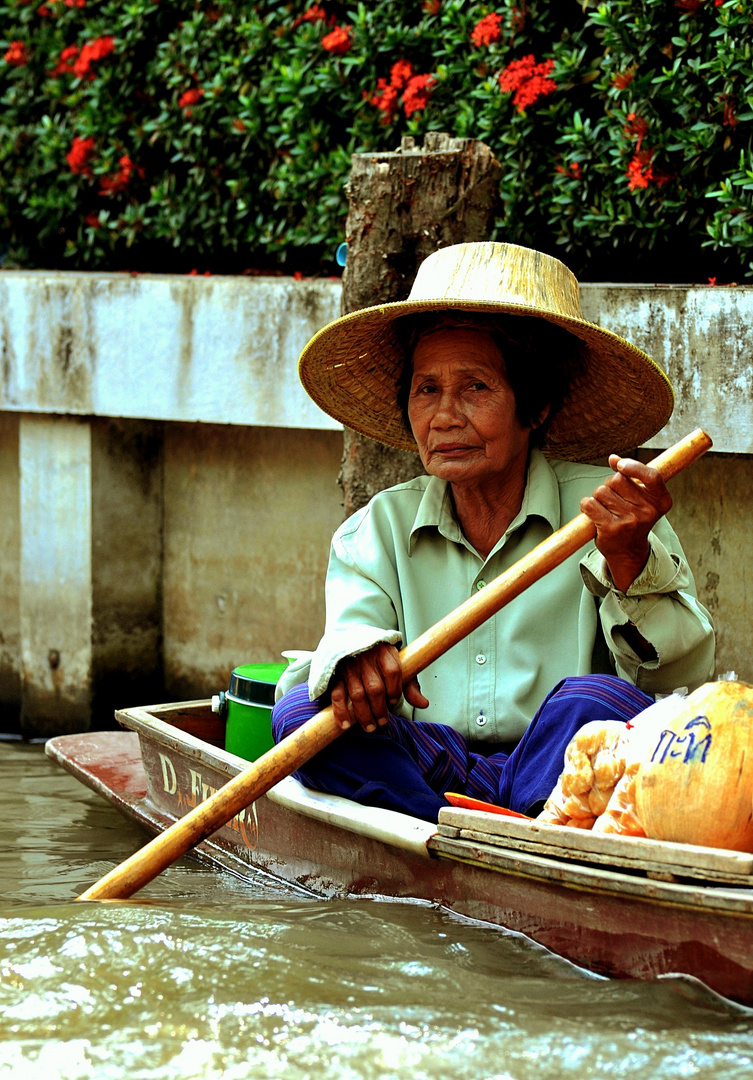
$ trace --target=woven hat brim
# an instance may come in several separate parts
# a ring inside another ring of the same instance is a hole
[[[614,452],[623,453],[643,444],[660,430],[670,418],[675,403],[671,385],[664,371],[644,352],[616,334],[588,321],[520,304],[445,299],[402,301],[361,309],[344,316],[320,330],[304,348],[299,361],[299,375],[305,390],[323,411],[356,432],[399,449],[417,452],[416,442],[404,426],[397,402],[397,388],[404,360],[404,349],[395,331],[395,320],[407,315],[434,310],[459,310],[493,314],[531,315],[563,327],[584,342],[585,361],[562,406],[548,428],[544,449],[548,456],[578,461],[592,460]]]

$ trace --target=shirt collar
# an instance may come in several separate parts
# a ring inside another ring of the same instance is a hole
[[[435,528],[448,540],[462,544],[464,539],[458,522],[455,517],[449,484],[435,476],[430,476],[425,490],[420,502],[409,537],[409,553],[412,554],[419,532],[425,528]]]
[[[538,517],[547,521],[554,532],[560,525],[560,506],[559,487],[556,475],[541,451],[534,447],[530,453],[526,486],[520,510],[494,549],[495,552],[509,535],[532,517]],[[467,545],[454,513],[449,484],[433,475],[429,479],[419,505],[409,537],[409,554],[412,555],[419,532],[425,528],[434,528],[449,541]]]

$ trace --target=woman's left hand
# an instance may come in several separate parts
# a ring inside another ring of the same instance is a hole
[[[645,567],[650,551],[648,536],[657,521],[671,509],[672,499],[660,474],[650,466],[632,459],[611,455],[608,461],[614,472],[592,495],[581,500],[581,511],[597,526],[596,547],[605,558],[616,588],[625,593]]]

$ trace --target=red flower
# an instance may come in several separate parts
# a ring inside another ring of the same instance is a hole
[[[629,69],[625,71],[614,75],[611,81],[613,87],[618,90],[624,90],[634,80],[635,74],[634,70]]]
[[[91,67],[92,63],[101,60],[114,51],[115,47],[115,39],[111,36],[105,36],[83,44],[79,54],[73,65],[73,74],[80,79],[86,77],[94,80],[95,74]]]
[[[410,117],[415,112],[425,109],[436,81],[431,74],[415,75],[410,78],[404,90],[402,101],[406,117]]]
[[[337,27],[328,34],[323,37],[321,43],[323,48],[329,52],[338,55],[348,52],[352,46],[351,28],[347,26],[342,27]]]
[[[737,127],[738,121],[734,107],[734,101],[727,96],[723,96],[721,100],[723,100],[723,125],[732,127],[733,129]]]
[[[675,0],[675,6],[681,11],[690,14],[695,14],[699,8],[704,2],[704,0]]]
[[[414,73],[412,65],[408,61],[402,60],[398,60],[392,67],[390,73],[390,86],[395,88],[402,89]]]
[[[74,137],[70,151],[66,155],[66,159],[69,165],[70,170],[75,174],[82,174],[90,177],[92,173],[89,163],[95,148],[95,140],[91,137],[84,138]]]
[[[4,60],[9,64],[13,66],[24,66],[29,62],[30,56],[23,41],[15,40],[10,43],[10,46],[4,56]]]
[[[86,215],[84,219],[85,225],[90,228],[95,229],[99,228],[100,224],[99,216],[93,212]]]
[[[579,180],[582,178],[582,165],[578,162],[572,162],[566,167],[559,165],[556,167],[556,171],[561,174],[571,176]]]
[[[630,191],[647,188],[650,182],[654,180],[654,175],[651,160],[651,153],[646,151],[637,151],[629,162],[626,174],[628,178],[628,186]]]
[[[381,121],[382,125],[387,125],[391,123],[397,110],[399,93],[398,88],[388,83],[386,79],[380,78],[377,84],[377,88],[373,95],[369,98],[369,103],[375,106],[385,113]]]
[[[622,131],[628,135],[633,135],[637,136],[636,151],[640,151],[644,137],[648,134],[649,126],[648,121],[644,118],[639,116],[634,112],[630,112],[626,118],[627,122]]]
[[[143,168],[137,168],[128,155],[124,155],[119,160],[120,170],[112,177],[100,177],[100,195],[116,195],[125,191],[134,172],[143,178],[144,172]]]
[[[201,88],[190,88],[183,93],[178,100],[178,106],[184,109],[185,115],[189,117],[193,114],[189,106],[190,106],[198,103],[204,95],[205,91]]]
[[[471,40],[474,46],[478,48],[498,42],[501,38],[501,15],[497,13],[490,13],[482,18],[475,26],[471,33]]]
[[[636,137],[635,149],[626,173],[629,190],[646,189],[651,182],[657,186],[662,186],[672,181],[674,176],[659,169],[655,169],[653,163],[656,151],[643,146],[644,140],[649,130],[649,124],[647,120],[633,112],[626,115],[626,123],[623,129],[624,134]]]
[[[557,85],[549,76],[554,67],[554,60],[549,60],[537,63],[532,53],[518,60],[513,61],[500,73],[498,80],[502,92],[514,92],[513,103],[519,112],[523,112],[528,106],[533,104],[541,97],[548,95],[557,89]]]
[[[45,3],[41,3],[36,10],[38,15],[42,17],[46,17],[52,15],[51,9]]]
[[[716,276],[713,276],[708,278],[708,285],[713,287],[717,285],[717,280]]]
[[[313,4],[304,14],[297,17],[292,24],[294,29],[301,24],[305,22],[313,23],[322,22],[329,25],[333,25],[336,20],[334,16],[328,16],[320,4]]]
[[[381,121],[383,125],[391,124],[397,111],[400,93],[402,89],[402,102],[406,117],[410,117],[414,112],[425,109],[436,81],[431,74],[414,74],[412,65],[408,61],[399,60],[391,68],[389,83],[384,77],[378,80],[376,91],[371,96],[364,94],[372,104],[385,113]]]
[[[73,60],[78,54],[78,47],[75,45],[71,45],[62,50],[57,65],[48,73],[53,77],[68,74],[73,74]]]
[[[422,7],[429,15],[435,15],[439,13],[441,6],[441,0],[423,0]]]
[[[83,8],[85,5],[85,0],[65,0],[65,6],[72,8],[74,7],[79,8]]]

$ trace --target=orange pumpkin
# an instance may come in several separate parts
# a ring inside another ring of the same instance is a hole
[[[686,699],[685,707],[669,722],[661,733],[651,755],[641,765],[636,778],[636,798],[639,818],[648,838],[753,852],[753,687],[742,682],[722,681],[703,685]]]

